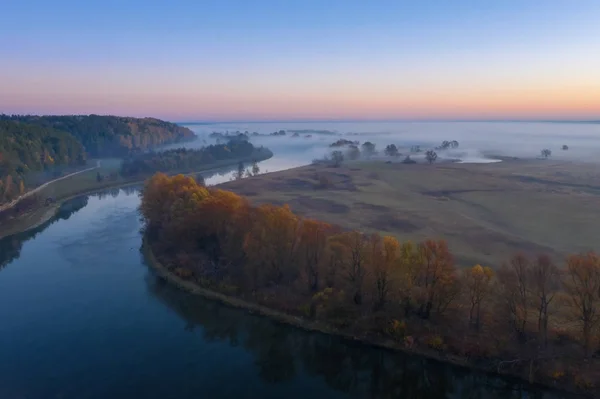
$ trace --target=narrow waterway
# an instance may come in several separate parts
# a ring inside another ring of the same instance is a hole
[[[141,240],[137,190],[118,190],[76,199],[66,204],[52,222],[34,231],[0,240],[0,398],[114,398],[210,398],[229,397],[292,398],[311,397],[486,398],[563,397],[540,390],[530,391],[520,383],[464,370],[415,357],[405,356],[346,342],[337,338],[305,332],[180,292],[156,277],[144,263],[139,251]]]

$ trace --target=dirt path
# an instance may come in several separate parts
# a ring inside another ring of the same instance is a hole
[[[43,184],[39,186],[34,189],[29,191],[11,202],[7,204],[0,206],[0,213],[13,207],[20,201],[28,197],[37,193],[50,185],[67,178],[86,172],[96,169],[100,167],[100,161],[97,161],[96,166],[72,173],[50,181]]]

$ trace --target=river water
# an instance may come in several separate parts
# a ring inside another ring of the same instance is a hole
[[[77,198],[65,204],[55,219],[38,229],[0,240],[0,399],[167,398],[345,398],[349,397],[414,398],[560,398],[565,396],[512,381],[413,357],[347,342],[338,338],[302,331],[180,292],[156,277],[144,263],[139,251],[141,245],[138,191],[132,188]]]

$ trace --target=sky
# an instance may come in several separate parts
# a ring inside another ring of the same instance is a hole
[[[194,1],[112,0],[20,0],[3,3],[0,22],[0,113],[63,114],[106,114],[156,117],[176,121],[334,120],[535,119],[600,119],[600,0],[371,0],[198,0]]]

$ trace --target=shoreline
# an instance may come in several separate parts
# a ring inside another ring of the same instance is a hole
[[[246,311],[251,314],[269,318],[273,321],[309,332],[315,332],[337,337],[344,340],[411,356],[415,356],[482,373],[491,376],[514,379],[530,386],[554,391],[558,394],[563,394],[587,396],[591,393],[584,393],[566,388],[560,388],[544,382],[531,382],[522,376],[514,373],[500,372],[497,368],[478,366],[472,364],[462,357],[445,354],[438,351],[421,348],[412,349],[395,342],[390,339],[384,340],[371,339],[364,337],[358,337],[334,328],[328,324],[292,315],[240,298],[202,287],[196,283],[179,277],[157,260],[145,235],[143,235],[141,251],[145,261],[152,270],[162,279],[179,289],[194,295],[198,295],[208,300],[215,301],[227,306]]]
[[[6,231],[0,230],[0,239],[32,230],[46,223],[55,217],[62,204],[79,196],[90,195],[106,190],[127,187],[142,184],[151,176],[146,176],[127,181],[117,181],[89,189],[74,192],[64,197],[57,200],[49,206],[42,205],[25,214],[20,215],[10,221],[16,225]],[[179,174],[190,175],[196,175],[204,173],[218,172],[221,169],[234,166],[240,162],[248,162],[254,160],[261,162],[269,159],[273,157],[273,153],[269,151],[270,156],[261,158],[251,157],[246,157],[226,162],[218,166],[211,165],[210,168],[183,172],[182,171],[164,172],[169,175],[175,175]],[[95,168],[86,171],[97,169]]]

